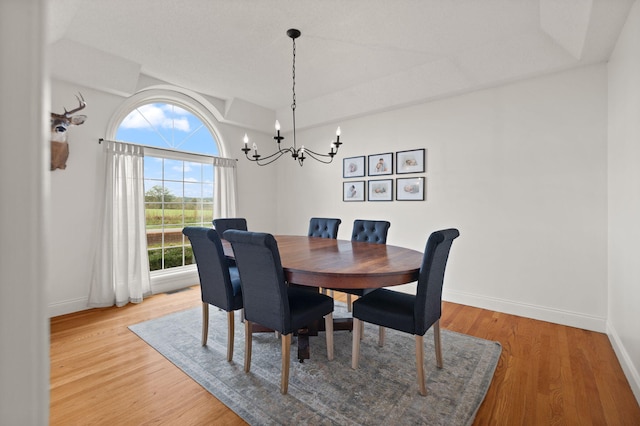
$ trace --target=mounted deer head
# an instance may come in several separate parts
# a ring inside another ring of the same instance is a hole
[[[70,126],[83,124],[87,118],[86,115],[71,115],[87,107],[81,94],[76,96],[80,106],[68,112],[65,107],[63,114],[51,113],[51,170],[60,169],[65,169],[69,153],[67,138],[67,131]]]

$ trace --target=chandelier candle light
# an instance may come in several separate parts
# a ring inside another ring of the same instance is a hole
[[[296,105],[295,80],[295,68],[296,46],[295,39],[301,35],[300,31],[296,29],[289,29],[286,34],[293,40],[293,65],[292,69],[293,83],[292,89],[293,95],[293,102],[291,106],[293,118],[293,146],[283,149],[280,144],[284,137],[280,135],[280,124],[276,119],[275,126],[276,134],[273,138],[277,144],[277,151],[270,155],[263,157],[258,153],[257,145],[253,142],[252,149],[248,147],[249,139],[246,133],[243,138],[244,146],[242,149],[247,159],[261,166],[267,165],[275,161],[285,154],[290,153],[293,159],[298,161],[299,165],[302,166],[305,159],[305,154],[319,162],[327,164],[331,163],[341,144],[340,139],[340,127],[337,128],[336,135],[336,140],[331,142],[329,154],[324,154],[318,153],[302,146],[297,149],[296,140],[296,123],[295,119]],[[253,148],[253,154],[250,158],[249,153]]]

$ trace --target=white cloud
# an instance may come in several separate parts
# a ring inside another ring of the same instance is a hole
[[[188,111],[180,107],[174,105],[166,104],[161,104],[163,110],[169,114],[169,115],[173,114],[178,115],[189,115],[192,114]]]
[[[175,116],[191,114],[179,107],[167,108],[166,105],[162,106],[158,104],[148,104],[138,108],[130,113],[123,121],[121,125],[123,128],[136,129],[143,129],[160,128],[169,129],[173,128],[180,131],[189,132],[190,128],[189,123],[186,117],[177,117]]]

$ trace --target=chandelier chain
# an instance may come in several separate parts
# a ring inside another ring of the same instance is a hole
[[[293,39],[293,54],[292,75],[292,81],[293,79],[292,88],[293,98],[292,109],[294,109],[294,111],[296,107],[296,103],[295,82],[295,68],[296,50],[296,46],[295,39]]]

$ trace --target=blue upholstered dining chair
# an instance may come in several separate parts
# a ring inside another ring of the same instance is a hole
[[[355,219],[353,227],[351,241],[366,242],[376,244],[386,244],[388,231],[390,226],[390,222],[378,220],[367,220]],[[340,291],[347,293],[347,307],[348,311],[351,311],[352,307],[351,295],[362,296],[374,290],[372,289],[341,289]]]
[[[337,218],[326,218],[312,217],[309,223],[308,236],[314,237],[337,239],[338,229],[341,223],[341,219]]]
[[[231,243],[241,277],[245,320],[245,372],[250,372],[252,340],[252,323],[256,323],[279,332],[282,339],[281,393],[286,394],[288,390],[291,338],[293,332],[308,325],[321,318],[325,318],[327,353],[328,359],[333,360],[333,299],[310,289],[287,285],[276,240],[271,234],[234,230],[227,230],[224,234],[224,238]]]
[[[378,220],[366,220],[356,219],[354,222],[351,240],[379,244],[386,244],[388,230],[391,222]]]
[[[221,239],[223,238],[223,234],[226,230],[231,229],[244,230],[245,232],[248,228],[246,218],[217,218],[212,221],[214,227],[218,233]]]
[[[337,239],[338,229],[341,223],[341,219],[337,218],[326,218],[312,217],[309,222],[308,237],[315,237]],[[322,291],[323,294],[327,294],[327,289],[323,288]],[[333,290],[328,290],[331,292],[331,296],[333,296]]]
[[[201,227],[185,227],[182,232],[190,240],[199,275],[202,301],[202,319],[203,323],[202,334],[202,346],[206,345],[208,335],[209,305],[213,305],[227,312],[228,331],[227,348],[227,360],[231,363],[233,356],[234,334],[235,328],[234,311],[243,308],[240,280],[237,268],[228,265],[218,233],[213,229]]]
[[[248,230],[246,218],[217,218],[212,221],[214,228],[217,232],[220,238],[223,238],[224,231],[231,229],[244,230],[244,231]],[[227,261],[230,267],[232,266],[236,266],[235,260],[231,258],[228,258]]]
[[[445,270],[453,240],[459,236],[459,231],[455,229],[447,229],[434,232],[428,237],[419,276],[416,295],[412,295],[382,288],[373,291],[356,300],[353,304],[353,316],[352,369],[358,369],[361,334],[362,330],[361,323],[366,322],[379,325],[381,329],[379,347],[384,345],[384,327],[390,328],[415,335],[417,380],[419,387],[419,393],[424,396],[427,392],[425,384],[423,338],[428,329],[433,326],[437,368],[443,368],[439,320],[441,316],[442,292]]]

